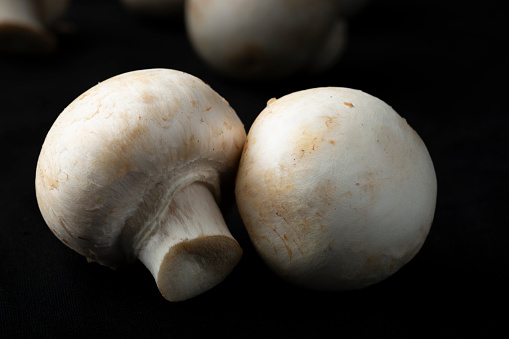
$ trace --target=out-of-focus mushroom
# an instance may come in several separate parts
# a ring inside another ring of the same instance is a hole
[[[52,52],[56,48],[57,42],[55,35],[51,32],[50,27],[58,19],[62,17],[69,5],[70,0],[0,0],[0,53],[19,54],[46,54]]]
[[[248,80],[281,78],[295,73],[307,68],[324,69],[331,64],[330,60],[340,58],[336,55],[331,56],[331,51],[339,54],[342,50],[342,46],[333,46],[343,44],[345,40],[342,35],[345,30],[338,30],[337,22],[340,17],[340,2],[333,0],[298,0],[294,1],[274,0],[217,0],[213,1],[201,0],[188,0],[185,4],[185,13],[186,27],[190,41],[199,56],[214,69],[226,76]],[[327,63],[323,63],[323,67],[313,65],[327,54]]]
[[[165,298],[172,301],[184,300],[196,296],[219,283],[230,273],[241,258],[242,250],[226,226],[219,204],[230,196],[233,203],[233,182],[245,137],[244,127],[235,112],[223,98],[198,78],[182,72],[163,69],[152,69],[126,73],[109,79],[88,90],[71,103],[59,116],[46,136],[38,161],[36,173],[36,195],[41,212],[48,226],[61,241],[90,260],[111,267],[116,267],[140,259],[153,275],[160,291]]]
[[[271,100],[252,125],[245,144],[236,180],[236,198],[240,214],[255,248],[270,268],[281,277],[298,285],[320,290],[344,290],[361,288],[381,281],[394,273],[413,258],[425,241],[434,216],[437,188],[434,167],[426,146],[416,132],[386,103],[361,91],[344,88],[316,88],[293,93],[276,100]]]

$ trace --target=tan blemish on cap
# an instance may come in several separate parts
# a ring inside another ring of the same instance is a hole
[[[181,300],[192,297],[216,285],[233,269],[241,255],[241,249],[229,231],[218,205],[221,197],[227,207],[229,190],[245,139],[244,127],[234,110],[214,91],[191,75],[168,69],[146,69],[127,73],[105,80],[74,101],[59,116],[47,134],[39,156],[35,181],[37,201],[44,219],[50,229],[68,246],[91,260],[112,268],[140,259],[159,283],[159,273],[168,278],[163,284],[182,286],[187,290],[171,294],[172,299]],[[179,267],[174,270],[164,265],[164,258],[168,251],[183,241],[192,242],[190,255],[177,260]],[[205,263],[196,265],[194,259]],[[174,281],[180,277],[185,280]]]
[[[267,106],[268,106],[275,102],[276,101],[278,100],[276,98],[272,98],[267,101]]]

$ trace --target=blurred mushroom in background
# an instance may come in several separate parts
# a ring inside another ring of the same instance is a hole
[[[57,45],[57,39],[52,30],[55,23],[64,15],[70,4],[70,0],[0,0],[0,54],[14,54],[33,55],[48,54],[54,51]]]
[[[347,18],[353,13],[357,12],[355,4],[347,4],[334,0],[298,0],[294,1],[274,0],[217,0],[213,1],[201,0],[186,0],[184,10],[187,33],[193,47],[201,58],[216,71],[228,77],[246,80],[267,80],[285,77],[300,72],[323,72],[332,67],[342,55],[347,39]],[[343,15],[343,11],[349,15]]]

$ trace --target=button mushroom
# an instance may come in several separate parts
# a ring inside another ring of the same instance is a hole
[[[386,103],[361,91],[351,89],[331,87],[310,89],[289,94],[277,100],[273,99],[255,120],[248,134],[237,174],[235,192],[240,215],[256,250],[271,269],[284,279],[297,285],[320,290],[345,290],[362,288],[381,281],[394,273],[413,258],[425,241],[433,219],[436,201],[437,187],[434,166],[424,143],[415,131]]]
[[[56,38],[48,28],[52,24],[63,15],[69,5],[69,0],[2,0],[0,3],[0,52],[6,53],[23,54],[35,54],[48,53],[54,50],[56,46]]]
[[[344,42],[344,29],[338,29],[337,21],[341,21],[338,13],[340,2],[333,0],[299,0],[295,1],[275,0],[218,0],[214,1],[200,0],[188,0],[185,4],[185,12],[186,28],[191,42],[198,55],[213,68],[225,76],[250,80],[281,78],[309,68],[322,70],[326,65],[314,68],[313,63],[322,59],[315,54],[328,54],[335,52],[334,56],[326,58],[334,61],[342,50],[341,46]],[[331,46],[332,38],[336,40]]]
[[[61,241],[90,260],[111,267],[117,267],[139,259],[152,272],[162,296],[171,301],[185,300],[206,291],[222,281],[230,273],[241,258],[242,250],[227,228],[220,209],[228,200],[233,203],[233,181],[245,138],[244,127],[235,112],[224,99],[198,78],[182,72],[163,69],[150,69],[130,72],[113,77],[93,87],[74,100],[58,117],[46,136],[38,161],[35,180],[37,200],[43,217],[48,226]]]

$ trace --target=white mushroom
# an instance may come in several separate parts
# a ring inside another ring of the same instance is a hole
[[[122,4],[131,11],[140,15],[148,17],[156,18],[177,17],[181,17],[183,14],[184,0],[121,0]]]
[[[276,100],[272,99],[254,122],[248,134],[237,175],[235,193],[240,214],[255,248],[269,267],[281,277],[293,283],[313,289],[332,290],[344,290],[361,288],[378,282],[391,275],[413,258],[425,241],[433,219],[436,201],[437,186],[435,173],[431,158],[421,138],[392,108],[379,99],[358,90],[331,87],[311,89],[293,93]]]
[[[324,54],[325,45],[330,51],[341,52],[342,48],[334,46],[330,48],[332,34],[331,30],[338,32],[336,24],[339,17],[339,2],[335,0],[298,0],[294,1],[276,0],[218,0],[214,1],[200,0],[187,0],[185,4],[186,29],[192,45],[200,57],[218,72],[230,77],[246,79],[268,79],[279,78],[299,72],[315,62],[318,54]],[[344,38],[340,35],[335,42],[339,46],[344,43]],[[338,59],[337,55],[327,59]]]
[[[61,241],[90,260],[112,267],[132,262],[138,258],[152,273],[159,289],[165,298],[172,301],[185,300],[206,291],[220,282],[229,274],[241,258],[242,250],[227,228],[218,204],[224,191],[223,204],[230,194],[233,203],[233,180],[245,137],[244,127],[237,115],[224,99],[198,78],[182,72],[162,69],[132,71],[113,77],[91,88],[76,99],[59,115],[46,137],[38,161],[36,173],[36,191],[38,204],[48,226]]]
[[[52,52],[57,44],[56,39],[52,32],[47,28],[64,14],[69,5],[69,0],[0,0],[0,52],[9,53],[36,54]]]

